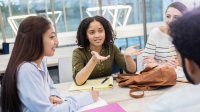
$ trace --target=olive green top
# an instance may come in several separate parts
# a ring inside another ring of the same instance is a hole
[[[127,70],[125,61],[124,56],[116,46],[112,44],[110,44],[110,45],[106,47],[104,46],[100,52],[101,57],[102,56],[106,56],[110,55],[110,57],[106,60],[102,62],[98,63],[97,64],[89,77],[89,79],[97,78],[99,77],[110,76],[112,73],[112,66],[114,62],[119,68],[120,68],[124,70],[128,73],[131,73]],[[91,51],[89,47],[89,46],[85,48],[78,48],[73,51],[72,61],[73,75],[73,79],[75,79],[76,74],[82,69],[84,68],[91,58],[92,56]]]

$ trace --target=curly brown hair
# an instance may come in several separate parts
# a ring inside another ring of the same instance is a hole
[[[89,39],[88,41],[86,33],[89,26],[91,22],[96,21],[100,22],[102,25],[105,31],[105,40],[103,44],[104,45],[109,45],[109,44],[114,42],[114,32],[112,27],[108,20],[101,16],[93,16],[95,17],[90,17],[86,18],[83,20],[82,21],[79,26],[78,29],[76,38],[77,40],[77,45],[81,47],[82,47],[86,48],[84,47],[89,46]]]

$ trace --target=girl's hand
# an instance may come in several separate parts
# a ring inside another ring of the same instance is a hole
[[[60,97],[52,95],[52,96],[49,97],[50,102],[55,105],[63,103],[63,101]]]
[[[171,67],[176,68],[178,65],[178,60],[174,59],[169,59],[168,61],[167,59],[166,65]]]
[[[145,56],[143,59],[143,63],[147,64],[152,63],[157,63],[157,61],[153,58],[155,57]]]
[[[96,102],[98,100],[99,96],[99,91],[93,90],[90,92],[94,102]]]
[[[146,56],[143,58],[143,62],[146,68],[147,67],[153,67],[159,65],[159,63],[153,58],[155,57]]]
[[[107,57],[99,55],[97,52],[93,51],[91,51],[92,56],[93,60],[97,62],[97,63],[107,60],[110,56],[111,55],[105,56]]]
[[[143,51],[143,49],[137,50],[136,48],[140,46],[139,43],[138,45],[132,46],[131,46],[127,48],[126,49],[124,53],[125,56],[140,55]]]

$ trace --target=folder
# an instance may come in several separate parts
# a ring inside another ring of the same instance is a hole
[[[99,78],[95,79],[91,79],[87,80],[85,84],[80,86],[78,86],[73,82],[69,89],[70,91],[77,90],[91,90],[92,86],[94,90],[95,89],[104,89],[113,87],[113,77],[111,76],[107,77]],[[109,78],[106,80],[104,79]]]
[[[120,105],[116,103],[111,103],[113,104],[104,105],[106,106],[99,107],[92,109],[84,111],[82,112],[126,112]]]

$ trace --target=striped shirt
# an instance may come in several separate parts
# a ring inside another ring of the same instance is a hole
[[[145,48],[143,55],[143,57],[148,56],[154,57],[155,60],[160,61],[164,61],[172,58],[176,58],[177,56],[175,48],[170,39],[171,37],[168,35],[160,31],[161,30],[157,27],[155,28],[150,32]]]

